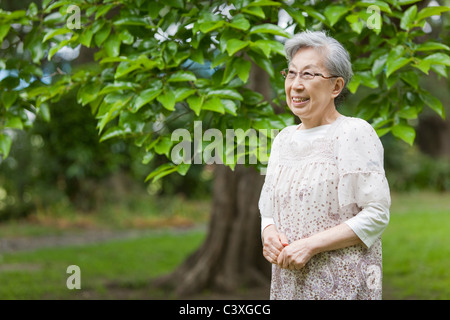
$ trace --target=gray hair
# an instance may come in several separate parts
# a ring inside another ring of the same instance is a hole
[[[308,47],[313,48],[324,56],[324,66],[331,75],[341,76],[344,80],[345,86],[349,83],[353,75],[349,54],[346,50],[339,42],[322,31],[311,31],[307,30],[293,36],[293,37],[285,42],[285,51],[289,63],[297,52],[299,49]],[[341,102],[345,93],[342,92],[336,99],[336,103]],[[344,90],[347,91],[345,87]]]

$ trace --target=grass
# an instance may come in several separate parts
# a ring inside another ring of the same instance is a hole
[[[68,246],[0,254],[0,299],[87,299],[134,298],[138,299],[163,298],[162,293],[151,287],[150,283],[153,278],[171,271],[191,252],[197,248],[206,236],[203,230],[194,229],[182,231],[149,231],[134,239],[111,240],[106,242],[86,245]],[[391,221],[383,236],[384,299],[450,299],[450,194],[420,192],[407,194],[394,194],[392,198]],[[104,212],[91,216],[78,217],[74,214],[40,213],[41,217],[35,217],[24,222],[13,222],[0,225],[0,237],[14,238],[18,236],[25,237],[80,232],[85,229],[107,228],[117,230],[130,228],[155,229],[172,225],[182,226],[206,222],[209,209],[209,201],[189,201],[180,197],[142,203],[135,199],[131,208],[126,203],[111,210],[109,216]],[[81,290],[67,290],[66,281],[70,275],[66,272],[68,265],[78,265],[81,270]]]
[[[385,298],[392,299],[450,299],[450,193],[423,193],[402,194],[394,195],[392,200],[391,215],[390,223],[383,236],[383,258],[384,274]]]
[[[205,233],[201,231],[180,231],[146,236],[135,239],[117,240],[96,244],[58,248],[39,249],[35,251],[11,253],[0,256],[0,299],[82,299],[91,298],[102,299],[117,298],[118,290],[123,293],[132,291],[141,298],[155,298],[155,292],[149,291],[151,279],[155,277],[166,273],[176,267],[187,255],[198,247],[203,239]],[[72,274],[66,272],[69,265],[76,265],[80,267],[81,277],[81,290],[69,290],[66,285],[67,278]]]

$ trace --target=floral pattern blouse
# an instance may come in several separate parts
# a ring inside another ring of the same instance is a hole
[[[274,140],[264,183],[259,202],[260,213],[263,221],[273,221],[278,231],[286,234],[289,243],[312,235],[343,223],[348,224],[364,244],[321,253],[314,255],[302,270],[294,270],[282,269],[276,265],[272,265],[271,299],[381,299],[382,289],[382,260],[381,235],[389,222],[390,193],[383,166],[383,147],[374,129],[363,119],[340,116],[327,130],[324,136],[307,143],[299,144],[291,138],[298,126],[289,126],[282,130]]]

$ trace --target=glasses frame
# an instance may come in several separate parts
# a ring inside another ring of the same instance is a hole
[[[310,79],[304,79],[303,77],[303,73],[301,72],[296,72],[296,76],[291,80],[294,80],[297,76],[297,74],[299,74],[301,79],[309,81],[314,80],[315,76],[320,76],[325,79],[330,79],[340,77],[335,75],[329,76],[324,76],[324,75],[320,73],[316,73],[312,74],[314,78]],[[287,68],[284,69],[280,71],[280,72],[284,79],[288,81],[288,77],[287,77],[289,69]]]

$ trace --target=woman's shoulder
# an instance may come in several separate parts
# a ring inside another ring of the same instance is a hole
[[[365,120],[360,118],[347,116],[343,116],[342,120],[339,124],[337,130],[337,135],[348,134],[348,135],[352,135],[356,133],[361,134],[361,133],[372,134],[376,134],[374,128]]]
[[[281,140],[282,139],[290,135],[291,134],[297,129],[298,125],[290,125],[288,126],[283,128],[277,135],[275,139]]]

